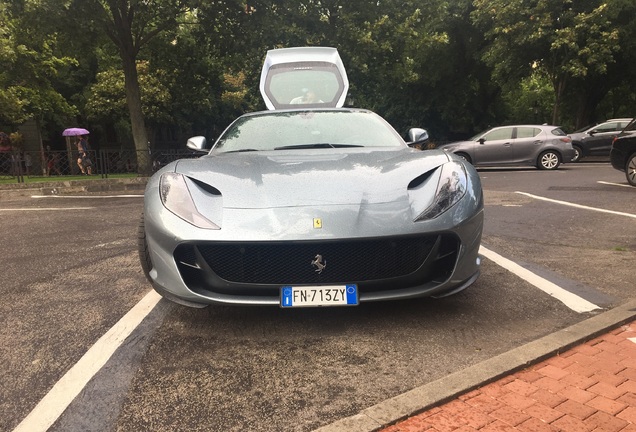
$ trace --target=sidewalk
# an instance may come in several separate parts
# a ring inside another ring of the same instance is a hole
[[[320,428],[313,432],[505,432],[510,431],[533,432],[636,432],[636,300],[632,300],[566,328],[433,382],[424,385],[365,409],[359,413]]]
[[[488,431],[555,431],[572,432],[581,431],[636,432],[636,320],[612,331],[542,362],[465,394],[450,402],[428,410],[381,430],[385,432],[436,432],[455,431],[459,432]]]
[[[148,178],[144,177],[116,178],[101,178],[97,175],[85,180],[65,180],[61,178],[50,177],[47,181],[28,183],[4,183],[0,184],[0,199],[14,199],[22,197],[27,197],[35,195],[59,195],[102,194],[117,193],[117,194],[126,193],[143,194]]]

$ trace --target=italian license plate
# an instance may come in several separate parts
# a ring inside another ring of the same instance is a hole
[[[304,286],[300,287],[288,286],[281,287],[280,307],[303,307],[326,306],[351,306],[359,304],[357,285],[351,284],[352,285],[330,286]]]

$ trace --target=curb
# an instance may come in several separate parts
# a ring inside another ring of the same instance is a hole
[[[359,413],[314,430],[313,432],[373,432],[447,402],[461,395],[557,354],[614,329],[636,318],[636,300],[632,300],[617,307],[566,328],[467,368],[389,399],[363,410]]]
[[[23,197],[29,197],[34,195],[67,196],[82,194],[91,194],[96,195],[104,193],[121,192],[137,192],[143,194],[148,178],[146,177],[134,177],[136,178],[116,179],[102,179],[98,178],[89,180],[77,180],[53,181],[38,183],[24,183],[6,184],[0,185],[0,199],[13,199]]]

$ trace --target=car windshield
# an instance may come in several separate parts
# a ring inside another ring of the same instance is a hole
[[[483,131],[475,135],[468,140],[470,141],[476,141],[490,130],[490,129]]]
[[[636,129],[636,118],[633,118],[630,123],[624,128],[624,131],[631,131]]]
[[[301,111],[271,111],[240,117],[228,128],[215,144],[213,151],[224,152],[258,151],[313,148],[364,147],[396,147],[405,145],[402,139],[389,124],[376,114],[368,111],[333,110],[303,110]]]
[[[573,132],[571,133],[581,133],[585,132],[590,129],[598,125],[599,124],[590,124],[592,125],[588,125],[580,129],[576,130]]]

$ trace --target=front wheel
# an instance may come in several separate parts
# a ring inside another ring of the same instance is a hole
[[[539,169],[546,170],[554,170],[558,168],[561,162],[560,159],[560,155],[554,151],[551,150],[544,152],[539,156],[537,166]]]
[[[574,152],[575,154],[571,162],[579,162],[582,157],[583,153],[582,152],[582,148],[577,145],[573,145]]]
[[[636,153],[633,153],[628,159],[626,165],[626,177],[629,184],[633,186],[636,186]]]

